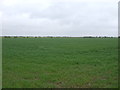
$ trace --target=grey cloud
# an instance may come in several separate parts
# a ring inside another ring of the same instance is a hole
[[[39,12],[40,11],[34,12],[32,13],[31,17],[34,18],[43,18],[58,19],[63,19],[73,16],[75,14],[79,13],[80,11],[84,10],[84,8],[86,5],[86,3],[67,3],[63,2],[61,3],[55,3],[51,6],[48,8],[44,10]]]
[[[25,3],[21,3],[17,5],[15,5],[8,7],[2,6],[1,10],[4,14],[3,29],[3,35],[47,35],[66,35],[75,36],[94,35],[104,35],[117,36],[117,4],[109,3],[103,3],[105,2],[98,3],[76,2],[72,3],[68,2],[61,2],[57,3],[51,3],[47,8],[43,8],[39,3],[37,4],[33,3],[35,4],[30,3],[30,4]],[[22,13],[23,15],[25,13],[31,15],[28,17],[22,17]]]

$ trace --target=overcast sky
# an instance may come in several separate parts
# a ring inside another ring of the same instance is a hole
[[[118,34],[118,0],[0,0],[0,24],[2,27],[2,34],[5,35],[28,35],[47,36],[85,36],[89,35],[96,36],[117,36]]]

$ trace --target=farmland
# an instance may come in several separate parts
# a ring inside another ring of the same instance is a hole
[[[3,51],[2,55],[3,61],[3,79],[2,84],[3,82],[3,88],[65,88],[63,87],[70,88],[117,88],[118,86],[118,53],[117,51],[118,47],[118,43],[117,38],[79,38],[75,37],[77,38],[3,38]]]

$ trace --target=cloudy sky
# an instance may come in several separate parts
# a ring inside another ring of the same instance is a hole
[[[22,35],[51,36],[85,36],[89,35],[96,36],[117,36],[118,32],[118,1],[120,0],[0,0],[0,28],[2,31],[2,35]]]

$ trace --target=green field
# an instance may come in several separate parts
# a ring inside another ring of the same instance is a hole
[[[3,38],[3,54],[2,52],[3,60],[3,88],[65,88],[63,87],[70,88],[117,88],[118,86],[118,43],[117,38]]]

